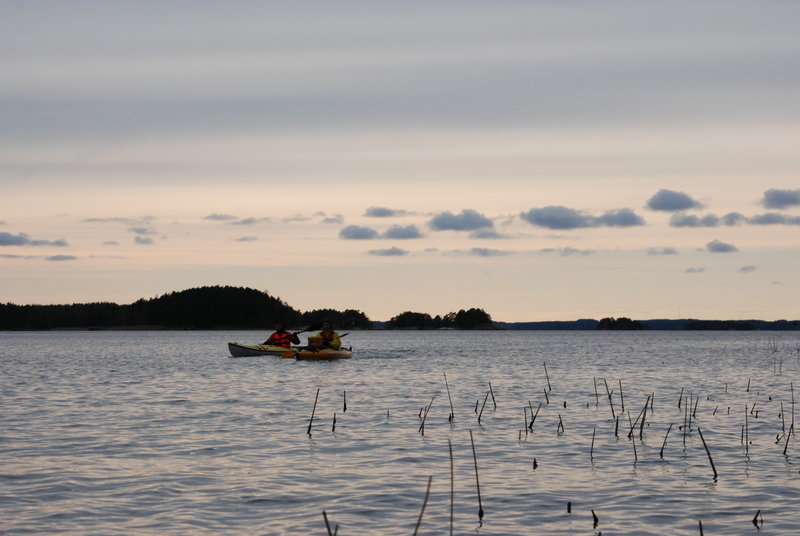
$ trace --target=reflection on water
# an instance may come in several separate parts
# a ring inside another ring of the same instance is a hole
[[[790,433],[796,415],[800,338],[796,333],[687,333],[503,332],[469,333],[451,332],[353,332],[348,337],[355,350],[353,359],[336,362],[305,362],[269,357],[227,358],[227,341],[256,342],[263,332],[114,332],[0,333],[3,410],[0,440],[0,531],[9,534],[325,534],[323,509],[342,535],[413,533],[430,475],[434,478],[419,534],[448,534],[450,529],[450,441],[453,450],[454,484],[453,520],[455,534],[698,534],[701,520],[706,534],[789,534],[800,528],[795,506],[800,496],[797,440]],[[479,522],[476,476],[469,431],[473,431],[484,520]]]

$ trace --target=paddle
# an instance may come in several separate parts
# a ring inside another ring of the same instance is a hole
[[[287,358],[296,357],[298,351],[294,350],[291,350],[284,353],[279,357],[283,358]],[[350,334],[348,333],[350,332],[338,335],[333,339],[340,339]],[[307,349],[318,352],[319,348],[311,347],[304,347]]]
[[[313,324],[303,330],[297,332],[293,332],[293,335],[297,336],[298,335],[305,332],[317,330],[321,329],[323,322],[320,322]],[[266,340],[265,342],[261,344],[269,344]]]

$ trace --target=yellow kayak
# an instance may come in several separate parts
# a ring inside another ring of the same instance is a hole
[[[330,348],[306,347],[304,348],[298,348],[294,350],[294,357],[299,360],[332,360],[350,358],[352,355],[352,348],[341,348],[337,350]]]

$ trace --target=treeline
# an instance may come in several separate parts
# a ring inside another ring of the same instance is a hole
[[[583,319],[575,321],[557,321],[523,322],[510,323],[506,322],[494,322],[495,326],[500,329],[511,330],[569,330],[573,331],[604,330],[649,330],[653,331],[662,330],[688,330],[739,331],[751,330],[766,331],[795,331],[800,330],[800,320],[780,320],[774,321],[752,320],[708,320],[686,319],[668,319],[634,320],[624,317],[617,318],[607,317],[599,321],[591,319]]]
[[[41,329],[165,328],[170,329],[271,329],[277,320],[282,320],[289,326],[307,326],[327,319],[339,328],[372,328],[372,321],[363,313],[356,310],[344,310],[324,309],[301,312],[282,301],[263,292],[249,288],[222,286],[208,286],[170,293],[150,300],[141,299],[129,305],[120,305],[108,302],[65,305],[30,305],[0,304],[0,329],[12,330]]]
[[[452,312],[445,315],[432,317],[428,313],[412,312],[405,312],[390,319],[384,326],[389,329],[495,329],[490,315],[482,309],[471,308],[467,310],[462,309],[457,312]]]

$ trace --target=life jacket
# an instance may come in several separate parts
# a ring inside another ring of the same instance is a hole
[[[271,345],[278,346],[288,348],[291,346],[291,333],[284,331],[282,332],[276,332],[271,335],[268,341]]]
[[[333,348],[338,349],[341,344],[340,337],[337,333],[333,331],[329,332],[321,331],[318,336],[319,336]]]

